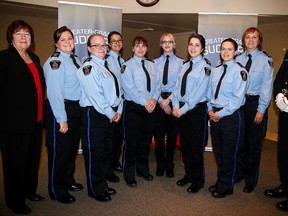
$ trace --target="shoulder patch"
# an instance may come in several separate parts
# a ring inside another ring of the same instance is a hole
[[[210,76],[211,72],[211,69],[208,67],[203,68],[205,69],[205,74],[206,76]]]
[[[245,71],[241,71],[240,73],[243,81],[246,81],[247,79],[247,72]]]
[[[51,56],[52,57],[59,57],[60,56],[60,52],[55,51]]]
[[[93,57],[90,57],[86,58],[83,62],[83,63],[88,62],[90,62],[92,58]]]
[[[61,63],[61,61],[57,60],[52,60],[51,62],[50,60],[50,65],[52,70],[56,70],[60,67]]]
[[[121,68],[121,74],[123,74],[125,72],[126,66],[127,65],[122,65]]]
[[[86,65],[88,66],[83,67],[82,71],[83,69],[83,73],[85,76],[90,74],[91,72],[92,66],[90,65]]]
[[[273,60],[271,58],[268,60],[268,64],[271,66],[269,67],[274,67]]]
[[[211,62],[206,58],[203,59],[205,60],[207,64],[211,65]]]
[[[245,67],[239,62],[236,63],[241,67]]]

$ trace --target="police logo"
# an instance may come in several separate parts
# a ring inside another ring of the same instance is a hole
[[[50,62],[50,67],[51,65],[52,70],[56,70],[60,67],[61,63],[59,60],[54,60]]]
[[[126,66],[127,65],[122,65],[121,68],[121,74],[123,74],[125,72]]]
[[[247,80],[247,73],[248,72],[244,71],[239,72],[241,73],[242,80],[245,81]]]
[[[210,76],[211,72],[211,69],[207,67],[203,68],[205,69],[205,74],[206,76]]]
[[[273,61],[274,60],[270,59],[269,58],[268,63],[270,66],[271,67],[275,66],[273,65]]]
[[[56,51],[50,56],[53,57],[59,57],[60,56],[60,52],[56,52]]]
[[[88,66],[83,67],[83,73],[85,76],[90,74],[91,72],[92,66],[90,65],[86,65]]]

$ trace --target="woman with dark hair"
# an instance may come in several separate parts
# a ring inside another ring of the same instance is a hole
[[[106,58],[108,65],[107,67],[112,71],[120,78],[122,64],[124,63],[124,59],[121,57],[123,45],[122,36],[119,32],[115,31],[111,31],[108,35],[108,43],[109,49]],[[111,182],[119,182],[120,180],[118,176],[114,173],[115,170],[123,172],[122,171],[122,166],[119,161],[120,159],[122,147],[123,139],[123,131],[122,122],[120,118],[120,121],[115,124],[113,143],[112,155],[111,158],[111,164],[107,174],[106,175],[106,179]]]
[[[274,70],[272,58],[266,53],[262,51],[263,36],[259,29],[252,27],[246,30],[243,34],[242,39],[244,52],[237,56],[236,61],[245,66],[248,73],[249,83],[246,95],[246,102],[242,108],[245,120],[245,137],[243,143],[240,145],[237,157],[237,172],[235,182],[240,182],[243,178],[245,181],[245,185],[243,192],[248,193],[252,192],[258,181],[260,163],[261,159],[262,146],[263,138],[265,137],[268,118],[267,111],[272,95]]]
[[[149,147],[151,143],[154,126],[154,121],[155,115],[154,111],[160,92],[159,80],[157,70],[153,62],[145,58],[148,48],[147,40],[141,36],[137,36],[133,39],[132,46],[133,56],[123,64],[123,68],[121,71],[121,78],[125,101],[123,114],[124,136],[123,170],[124,178],[128,186],[133,187],[137,185],[135,178],[135,174],[149,181],[153,180],[153,176],[149,173],[149,164],[148,159],[149,151]]]
[[[6,35],[9,48],[0,52],[0,98],[1,102],[0,111],[0,143],[3,165],[4,189],[6,205],[13,211],[18,214],[27,214],[31,213],[31,209],[25,205],[25,197],[32,201],[40,201],[45,198],[36,193],[38,182],[38,173],[42,142],[42,130],[43,102],[45,87],[45,80],[38,56],[28,50],[34,38],[34,32],[30,25],[24,21],[20,20],[15,20],[9,25]]]
[[[44,70],[47,86],[47,98],[45,105],[45,116],[46,138],[46,142],[48,150],[48,162],[49,178],[48,185],[50,197],[62,203],[71,203],[75,201],[74,196],[70,195],[67,191],[78,191],[83,189],[82,184],[76,183],[74,178],[75,166],[75,161],[78,150],[80,138],[81,112],[79,102],[81,93],[80,90],[80,84],[76,74],[77,69],[80,67],[81,63],[73,53],[74,47],[74,39],[72,31],[64,25],[54,32],[54,40],[56,48],[55,52],[48,59],[44,65]]]
[[[175,96],[172,101],[173,105],[173,115],[179,119],[179,129],[181,148],[183,155],[183,159],[185,170],[185,176],[176,183],[179,186],[183,186],[188,183],[192,183],[187,190],[188,193],[197,193],[204,185],[205,181],[204,158],[204,151],[207,138],[208,127],[207,112],[207,100],[206,96],[210,78],[211,66],[209,61],[202,56],[205,50],[205,40],[202,35],[195,33],[189,36],[187,48],[190,58],[189,60],[185,62],[178,76],[178,80],[176,88],[173,93]]]
[[[243,114],[241,107],[245,102],[245,98],[247,82],[247,74],[246,69],[235,61],[235,57],[237,53],[238,45],[233,39],[229,38],[224,40],[221,44],[220,50],[221,64],[212,69],[211,78],[207,95],[209,100],[208,103],[208,112],[210,119],[213,150],[216,158],[217,166],[217,183],[208,188],[214,198],[223,198],[233,193],[234,182],[236,170],[236,157],[238,148],[243,138],[244,121]]]

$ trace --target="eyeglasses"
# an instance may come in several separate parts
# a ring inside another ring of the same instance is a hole
[[[103,45],[99,44],[94,44],[96,45],[90,45],[90,47],[95,47],[97,49],[105,48],[106,50],[108,47],[108,45],[104,44]]]
[[[111,40],[110,43],[113,44],[120,44],[124,41],[120,40]]]
[[[172,41],[163,41],[160,43],[165,44],[172,44],[174,42]]]

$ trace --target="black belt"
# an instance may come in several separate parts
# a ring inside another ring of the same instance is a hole
[[[246,96],[245,94],[246,98],[251,99],[259,99],[259,95],[250,95],[246,94]]]
[[[79,101],[79,100],[74,101],[72,100],[64,99],[64,102],[67,103],[77,103],[78,105]]]
[[[171,92],[163,92],[162,91],[161,96],[163,99],[167,99],[171,94]]]
[[[111,107],[113,111],[117,112],[118,108],[118,106],[114,107]],[[87,106],[87,108],[95,109],[94,106]]]
[[[197,104],[196,105],[195,107],[206,105],[207,101],[203,101],[205,102],[201,102]],[[179,102],[179,106],[180,108],[184,106],[186,104],[183,102]]]
[[[216,112],[217,112],[223,109],[223,107],[217,108],[219,107],[212,107],[213,111]]]

